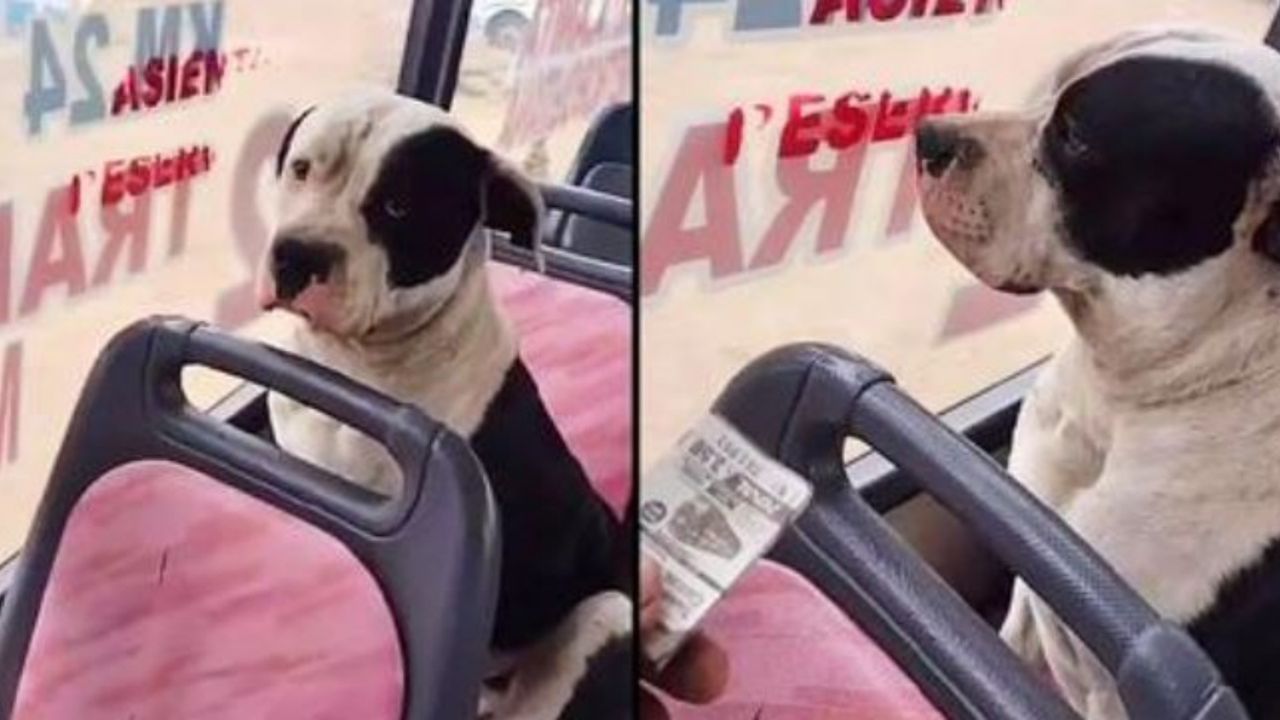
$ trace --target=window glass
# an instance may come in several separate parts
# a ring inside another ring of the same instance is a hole
[[[564,183],[590,124],[605,107],[632,101],[632,52],[633,0],[474,0],[469,31],[452,108],[481,140],[498,149],[536,179]]]
[[[931,236],[918,210],[909,145],[913,119],[920,111],[966,113],[976,109],[1017,109],[1039,79],[1068,53],[1084,44],[1145,23],[1192,23],[1262,40],[1275,4],[1256,0],[654,0],[641,4],[641,274],[642,278],[641,461],[646,467],[701,415],[734,372],[757,355],[786,342],[815,339],[855,349],[891,370],[907,390],[939,411],[1048,354],[1066,335],[1065,320],[1050,298],[1000,295],[981,287]],[[812,137],[843,97],[863,112],[849,115],[837,143]]]
[[[0,233],[0,557],[9,555],[22,539],[88,369],[108,338],[128,323],[149,314],[182,314],[261,338],[280,337],[285,319],[258,316],[250,286],[269,223],[268,186],[279,138],[294,115],[307,105],[359,83],[395,86],[412,0],[197,0],[172,4],[131,0],[0,0]],[[205,404],[230,388],[225,382],[197,382],[192,399]]]

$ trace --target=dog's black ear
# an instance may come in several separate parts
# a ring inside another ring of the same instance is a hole
[[[1253,249],[1276,262],[1280,262],[1280,201],[1276,201],[1270,205],[1267,216],[1261,224],[1255,231],[1252,240]]]
[[[288,155],[295,134],[301,124],[317,107],[313,105],[302,112],[290,123],[282,139],[276,158],[276,177],[279,178],[283,173],[285,161]]]
[[[539,247],[545,211],[541,195],[534,183],[521,172],[490,153],[490,165],[483,190],[484,194],[484,223],[487,227],[508,233],[513,244],[534,251]]]

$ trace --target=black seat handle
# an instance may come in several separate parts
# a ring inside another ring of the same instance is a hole
[[[845,438],[860,438],[918,481],[1036,591],[1112,672],[1132,719],[1247,719],[1235,693],[1223,683],[1215,666],[1181,628],[1160,618],[1088,545],[985,454],[898,389],[890,375],[864,359],[836,347],[814,344],[781,347],[751,363],[728,384],[714,408],[761,448],[815,483],[814,506],[798,523],[792,547],[809,543],[811,552],[831,558],[850,557],[850,540],[876,544],[876,552],[891,556],[883,565],[903,572],[886,576],[861,573],[856,582],[882,587],[844,587],[851,592],[870,592],[899,628],[926,629],[904,613],[923,612],[943,621],[956,618],[954,603],[961,602],[860,500],[844,472],[842,449]],[[976,691],[992,679],[973,667],[962,667],[963,653],[954,657],[958,666],[942,669],[972,679]],[[828,573],[836,586],[853,584],[859,570],[845,564]],[[1029,699],[1023,713],[1000,712],[996,717],[1046,717]],[[900,592],[915,592],[921,607],[895,603]],[[981,643],[999,639],[987,629]],[[1033,698],[1035,689],[1027,686],[1024,699]],[[1016,684],[1026,680],[1015,675],[1008,682]],[[859,521],[856,527],[849,523],[849,513]]]
[[[205,365],[301,400],[350,425],[382,443],[397,459],[414,460],[414,456],[404,457],[406,447],[421,444],[408,441],[434,429],[434,422],[427,419],[417,410],[367,387],[327,367],[266,345],[235,338],[206,326],[196,325],[187,336],[183,348],[185,362]]]
[[[398,402],[331,369],[263,344],[236,338],[201,323],[179,318],[163,318],[146,322],[154,334],[146,357],[145,381],[153,410],[165,419],[175,436],[192,437],[185,430],[197,429],[202,442],[241,447],[246,451],[226,454],[262,468],[283,466],[296,472],[278,473],[277,489],[291,505],[317,505],[370,533],[387,534],[399,527],[420,496],[432,443],[443,426],[414,407]],[[390,500],[228,425],[190,407],[181,386],[181,370],[188,365],[202,365],[283,394],[352,427],[384,447],[396,463],[403,480],[400,493]]]

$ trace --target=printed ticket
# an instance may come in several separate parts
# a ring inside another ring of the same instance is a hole
[[[763,453],[722,418],[709,414],[682,437],[676,447],[656,464],[641,482],[642,553],[661,568],[663,594],[661,631],[644,638],[644,654],[659,667],[666,663],[713,605],[756,560],[767,553],[784,528],[806,507],[813,489],[804,478]]]

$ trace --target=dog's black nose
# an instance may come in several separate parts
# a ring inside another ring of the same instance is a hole
[[[917,161],[930,176],[939,178],[956,159],[965,143],[958,131],[923,121],[916,130],[916,143]]]
[[[305,241],[287,237],[278,240],[272,248],[271,261],[271,271],[275,280],[277,297],[281,300],[291,300],[304,290],[313,280],[326,281],[335,266],[344,255],[342,248],[331,243]]]

